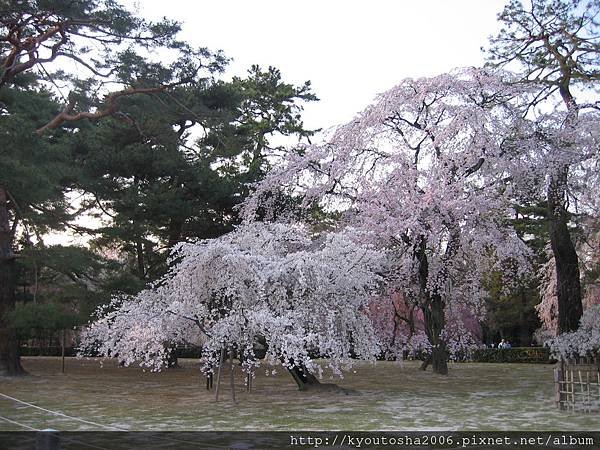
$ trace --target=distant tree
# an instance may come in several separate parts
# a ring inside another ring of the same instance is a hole
[[[576,138],[581,132],[575,131],[580,127],[579,116],[587,109],[598,109],[597,96],[594,92],[600,80],[600,51],[598,15],[600,11],[600,2],[596,0],[531,0],[524,4],[517,0],[511,0],[498,17],[504,27],[496,37],[492,38],[487,50],[490,63],[519,71],[522,83],[533,87],[537,90],[530,102],[531,111],[543,102],[546,110],[553,107],[551,101],[557,93],[567,113],[552,127],[565,133],[559,138],[552,140],[542,162],[546,169],[542,179],[547,178],[546,196],[550,229],[550,239],[557,275],[558,322],[559,332],[571,331],[576,328],[582,313],[580,270],[576,247],[569,228],[569,207],[573,178],[581,176],[572,153],[577,152]],[[579,101],[575,98],[583,90],[588,90],[588,95],[581,95]]]
[[[424,330],[423,314],[416,302],[412,302],[400,292],[394,292],[384,296],[373,298],[369,303],[369,315],[382,347],[383,356],[387,358],[401,359],[405,356],[421,356],[430,352],[431,346]]]
[[[493,272],[485,277],[485,284],[488,290],[488,294],[485,300],[485,318],[483,322],[486,343],[496,343],[501,339],[509,340],[512,345],[530,346],[532,337],[540,325],[537,310],[540,301],[539,282],[534,272],[516,280],[509,288],[506,287],[501,274],[497,272]]]
[[[18,301],[23,304],[52,304],[85,318],[90,316],[99,304],[109,300],[110,296],[104,285],[110,285],[118,275],[120,268],[117,262],[104,259],[87,248],[82,247],[57,245],[46,246],[41,242],[35,245],[20,245],[19,257],[17,261],[18,291],[16,296]]]

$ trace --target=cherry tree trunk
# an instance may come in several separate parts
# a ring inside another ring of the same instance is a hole
[[[9,221],[7,192],[4,187],[0,186],[0,376],[17,376],[25,373],[21,365],[20,360],[16,330],[9,325],[7,318],[7,314],[14,310],[15,304],[15,264],[14,255],[12,251],[13,236]]]
[[[548,190],[548,206],[550,225],[550,241],[556,264],[558,316],[558,333],[572,331],[578,328],[580,318],[583,312],[581,296],[580,277],[578,258],[568,226],[569,216],[566,207],[566,185],[568,168],[564,167],[552,174]]]
[[[308,390],[312,386],[317,386],[321,384],[317,378],[314,375],[310,374],[306,368],[294,366],[294,367],[288,370],[291,375],[301,391]]]
[[[444,301],[440,294],[436,293],[431,293],[428,288],[429,265],[426,250],[426,242],[422,236],[416,250],[415,255],[419,265],[419,283],[421,299],[420,306],[424,316],[424,320],[425,332],[432,346],[432,353],[430,359],[432,366],[433,372],[444,375],[448,373],[446,344],[441,335],[445,325]],[[428,366],[424,363],[423,371]]]
[[[444,306],[443,301],[440,295],[431,295],[427,305],[421,309],[424,315],[425,331],[432,346],[432,353],[430,358],[433,372],[439,374],[444,375],[448,375],[448,367],[447,362],[448,356],[446,344],[441,335],[443,329],[445,325]]]

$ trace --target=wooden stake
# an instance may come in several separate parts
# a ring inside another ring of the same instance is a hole
[[[61,357],[62,361],[61,364],[61,373],[64,374],[65,372],[65,329],[62,330],[61,343]]]
[[[221,368],[223,363],[225,350],[223,347],[221,350],[219,364],[217,374],[217,383],[215,395],[215,401],[218,402],[220,386],[221,376]]]
[[[571,395],[572,407],[572,411],[575,411],[575,394],[574,375],[574,370],[570,370],[571,378],[570,376],[571,382]]]
[[[591,412],[592,405],[590,391],[590,377],[589,379],[590,372],[588,371],[586,372],[587,390],[587,398],[586,400],[588,408],[588,412]]]
[[[234,369],[233,351],[230,351],[230,383],[231,387],[232,399],[233,403],[236,403],[235,390]]]
[[[560,380],[562,384],[562,389],[566,391],[568,387],[565,382],[566,382],[566,369],[564,360],[561,360],[560,367]],[[564,397],[561,393],[561,408],[562,410],[567,409],[567,405],[566,401],[568,398],[565,393]]]
[[[582,379],[581,370],[578,370],[578,376],[580,385],[580,389],[582,396],[582,400],[584,409],[586,408],[585,395],[585,393]]]
[[[562,409],[561,396],[562,371],[557,367],[555,367],[554,370],[555,393],[555,398],[556,406],[558,409]]]

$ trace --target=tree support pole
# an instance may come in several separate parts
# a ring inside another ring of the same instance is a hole
[[[221,370],[224,358],[225,349],[223,347],[221,350],[219,364],[217,374],[217,382],[215,396],[215,402],[218,402],[219,398],[219,394],[221,377]]]
[[[232,395],[232,400],[234,404],[236,403],[235,390],[234,370],[234,366],[233,351],[231,351],[230,354],[230,384]]]
[[[64,374],[65,372],[65,348],[66,330],[64,329],[62,330],[61,331],[61,373]]]

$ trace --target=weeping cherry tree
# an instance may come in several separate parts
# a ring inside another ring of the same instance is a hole
[[[477,69],[466,69],[430,78],[408,79],[381,95],[352,121],[335,129],[324,144],[307,147],[302,155],[290,155],[256,187],[254,194],[245,204],[246,217],[254,217],[258,212],[273,211],[281,218],[274,201],[281,192],[301,197],[303,206],[309,207],[317,203],[324,209],[342,212],[345,221],[360,230],[369,231],[362,236],[369,242],[392,250],[394,262],[388,284],[395,292],[400,292],[421,311],[430,347],[434,373],[446,374],[448,353],[460,350],[457,346],[473,343],[473,339],[454,340],[450,350],[451,335],[464,336],[465,323],[448,317],[460,317],[462,311],[468,311],[470,316],[482,317],[485,291],[482,281],[486,273],[496,270],[510,278],[525,270],[528,250],[508,224],[512,192],[511,173],[521,151],[515,140],[524,133],[518,129],[526,126],[518,107],[522,88],[506,83],[500,76]]]
[[[379,354],[379,346],[367,314],[367,302],[379,285],[387,256],[369,244],[356,243],[358,237],[349,231],[313,239],[306,228],[299,225],[251,223],[217,239],[178,244],[171,256],[171,271],[155,285],[134,296],[115,298],[112,303],[98,312],[99,318],[82,334],[81,353],[91,350],[107,358],[117,356],[126,365],[135,364],[156,371],[161,369],[172,348],[164,343],[184,343],[202,346],[203,371],[213,373],[223,350],[237,353],[245,371],[252,373],[261,363],[256,354],[256,343],[266,345],[266,362],[288,369],[301,389],[320,384],[315,376],[321,376],[323,367],[315,361],[314,356],[324,357],[325,364],[337,375],[352,362],[350,358],[373,359]]]

